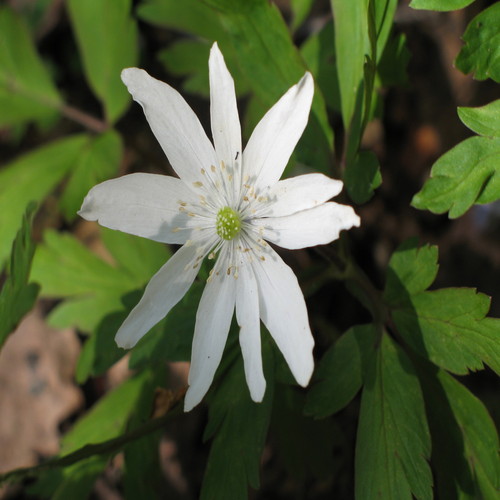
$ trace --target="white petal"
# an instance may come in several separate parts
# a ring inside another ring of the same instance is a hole
[[[314,83],[310,73],[306,73],[298,83],[289,89],[273,107],[269,110],[256,127],[252,134],[244,151],[243,158],[244,175],[249,177],[251,183],[260,188],[271,186],[279,180],[297,143],[303,132],[307,123],[314,90]]]
[[[236,294],[236,317],[240,327],[239,338],[244,363],[244,367],[247,384],[253,401],[258,402],[262,402],[266,387],[266,382],[264,377],[262,361],[259,307],[259,300],[257,284],[252,268],[248,265],[241,265],[239,271],[239,276],[237,281]]]
[[[209,66],[210,86],[211,120],[212,135],[218,159],[224,161],[226,165],[231,165],[237,156],[241,157],[241,131],[233,78],[231,76],[226,66],[223,56],[218,47],[217,43],[214,43],[210,51]]]
[[[349,229],[354,226],[359,226],[360,220],[351,207],[334,203],[328,202],[311,209],[298,212],[289,216],[255,219],[251,222],[258,227],[263,227],[262,237],[266,240],[288,249],[296,249],[326,244],[338,238],[341,230]]]
[[[180,177],[188,183],[199,181],[201,168],[206,169],[217,163],[214,149],[196,115],[179,93],[167,84],[152,77],[144,70],[136,68],[127,68],[122,71],[121,78],[134,98],[143,108],[145,115],[154,134],[174,169]]]
[[[314,361],[312,351],[315,343],[310,330],[304,298],[296,277],[292,271],[273,250],[269,247],[264,261],[258,260],[253,265],[259,291],[259,302],[261,319],[268,329],[289,366],[292,373],[299,384],[305,387],[308,383],[314,368]]]
[[[341,192],[343,184],[340,180],[336,180],[319,173],[314,173],[294,177],[279,181],[271,187],[267,195],[266,195],[270,202],[269,208],[259,215],[276,217],[281,216],[290,215],[296,212],[314,207],[327,201]]]
[[[221,359],[234,312],[236,281],[234,277],[222,273],[217,277],[214,273],[212,278],[206,285],[200,302],[196,317],[196,323],[192,347],[191,364],[188,380],[189,387],[185,397],[184,410],[189,411],[200,402],[208,390]]]
[[[157,323],[175,306],[188,290],[197,274],[199,267],[194,268],[194,263],[197,256],[195,245],[188,246],[183,245],[150,280],[140,301],[134,308],[121,326],[116,335],[115,340],[119,347],[126,348],[131,348]]]
[[[190,203],[197,201],[193,192],[179,179],[170,176],[140,173],[137,173],[106,181],[92,188],[87,195],[78,214],[87,220],[97,221],[103,226],[165,243],[184,244],[190,236],[194,220],[185,213],[179,211],[179,200]],[[176,228],[184,228],[180,232]]]

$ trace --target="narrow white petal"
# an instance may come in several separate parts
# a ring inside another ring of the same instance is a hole
[[[197,201],[192,191],[179,179],[170,176],[140,173],[135,173],[101,183],[91,189],[85,198],[78,214],[87,220],[97,221],[103,226],[165,243],[184,244],[190,237],[194,221],[184,212],[179,211],[179,201],[190,203]],[[180,232],[177,228],[183,228]]]
[[[307,123],[314,90],[314,83],[310,73],[306,73],[301,80],[287,91],[273,107],[269,110],[256,127],[252,134],[244,151],[243,158],[243,165],[244,173],[256,187],[263,188],[271,186],[279,180],[297,143],[303,132]]]
[[[340,180],[336,180],[319,173],[312,173],[298,176],[279,181],[271,187],[267,195],[266,195],[270,202],[269,208],[259,215],[266,216],[272,216],[276,217],[290,215],[299,211],[315,207],[327,201],[341,192],[343,184]]]
[[[214,375],[222,357],[234,310],[235,302],[236,279],[221,272],[219,276],[215,275],[207,284],[202,295],[196,317],[196,323],[192,347],[191,364],[188,381],[189,387],[185,397],[184,410],[189,411],[201,401],[211,385]]]
[[[263,371],[261,345],[259,306],[259,300],[257,284],[253,270],[250,265],[242,265],[239,270],[239,276],[237,281],[236,294],[236,317],[240,327],[239,338],[244,364],[245,375],[252,399],[256,402],[262,402],[266,387],[266,383]]]
[[[200,266],[194,267],[197,249],[195,245],[185,246],[180,248],[152,278],[149,282],[141,299],[130,313],[116,334],[115,340],[119,347],[126,348],[131,348],[157,323],[175,306],[188,290],[197,274]]]
[[[314,361],[312,353],[314,342],[309,325],[305,301],[297,280],[293,272],[282,260],[275,251],[269,248],[265,255],[265,261],[258,260],[253,266],[257,281],[259,292],[260,315],[263,322],[269,331],[283,355],[292,373],[299,384],[306,387],[314,370]]]
[[[199,181],[201,169],[206,169],[217,163],[214,149],[196,115],[179,93],[167,84],[152,77],[144,70],[136,68],[128,68],[123,70],[121,76],[122,80],[135,100],[142,106],[146,117],[151,128],[172,166],[179,176],[188,183]]]
[[[341,230],[347,230],[354,226],[359,226],[360,220],[351,207],[331,202],[327,202],[316,207],[287,216],[256,219],[251,222],[256,226],[264,228],[262,234],[263,238],[284,248],[291,249],[296,249],[326,244],[338,238]]]
[[[210,88],[211,116],[211,125],[214,144],[218,159],[224,161],[226,165],[230,165],[234,162],[236,157],[240,157],[242,152],[241,145],[241,131],[233,78],[231,76],[226,66],[223,56],[218,47],[217,43],[214,43],[210,51],[209,66]]]

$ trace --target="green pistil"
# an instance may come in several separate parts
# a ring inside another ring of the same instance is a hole
[[[218,235],[222,238],[226,240],[231,240],[237,236],[241,229],[241,220],[239,214],[229,207],[224,207],[219,210],[217,215],[216,222],[216,230]]]

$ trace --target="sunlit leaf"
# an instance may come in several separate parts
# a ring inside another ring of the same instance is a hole
[[[491,368],[500,374],[500,320],[492,318],[485,318],[490,306],[489,297],[467,288],[449,288],[432,291],[424,291],[431,283],[437,272],[437,250],[426,247],[417,251],[415,241],[410,241],[396,251],[390,261],[385,293],[385,298],[391,308],[391,314],[399,332],[411,347],[437,365],[458,374],[465,374],[470,370],[483,369],[483,363],[487,363]]]
[[[415,195],[412,201],[412,205],[420,209],[426,209],[436,213],[442,213],[449,211],[449,218],[456,218],[462,215],[474,204],[485,204],[500,198],[500,138],[472,137],[460,143],[438,159],[432,168],[431,175],[420,192]]]
[[[458,10],[463,8],[471,4],[475,0],[412,0],[409,6],[415,9],[421,9],[437,11],[447,11]]]
[[[31,278],[42,285],[42,296],[66,299],[54,309],[49,317],[49,322],[53,325],[59,327],[75,326],[86,332],[93,332],[106,315],[125,309],[122,303],[122,296],[144,286],[155,271],[167,260],[168,254],[163,249],[164,257],[160,260],[160,254],[155,247],[166,248],[157,243],[117,232],[113,237],[122,239],[123,251],[127,251],[130,256],[125,267],[121,261],[115,267],[95,255],[69,234],[59,234],[48,230],[44,237],[45,243],[39,246],[35,255]],[[128,269],[137,263],[137,270],[132,272]],[[137,274],[138,269],[145,271],[140,279]],[[152,246],[154,250],[150,253],[147,248]],[[109,332],[113,336],[117,332]]]
[[[464,73],[474,73],[474,77],[479,80],[483,80],[490,78],[500,83],[500,3],[496,2],[476,16],[469,24],[463,36],[465,44],[458,56],[455,62],[456,66]]]
[[[356,498],[363,499],[379,498],[390,500],[411,500],[414,496],[418,499],[432,499],[432,474],[427,461],[430,457],[430,435],[426,420],[423,396],[413,367],[407,356],[388,336],[384,335],[380,346],[371,363],[363,390],[357,436],[355,465],[356,475]]]
[[[79,135],[59,140],[25,155],[20,156],[11,163],[4,166],[0,172],[0,267],[9,253],[11,245],[17,230],[21,224],[22,217],[28,204],[32,201],[40,202],[50,193],[75,164],[82,149],[88,140],[87,136]]]
[[[473,131],[480,135],[488,137],[500,137],[500,99],[481,107],[472,108],[470,107],[458,107],[458,114],[462,122]]]
[[[23,218],[22,225],[18,232],[13,244],[8,275],[0,291],[0,349],[11,331],[12,332],[23,317],[33,306],[39,291],[38,285],[28,282],[32,259],[34,254],[35,246],[31,236],[31,226],[36,204],[30,204]]]
[[[33,42],[23,21],[7,7],[0,7],[0,118],[0,127],[15,125],[28,121],[34,120],[39,122],[53,119],[57,115],[57,111],[61,104],[61,98],[49,75],[47,70],[36,52]]]
[[[75,164],[60,201],[60,207],[66,219],[71,222],[76,218],[77,212],[90,188],[99,183],[110,178],[117,173],[122,153],[121,137],[114,131],[110,131],[90,140],[82,150]]]
[[[131,99],[127,90],[120,80],[120,74],[123,68],[137,65],[138,49],[138,39],[136,22],[131,15],[131,0],[87,0],[83,2],[79,0],[69,0],[67,4],[72,24],[74,28],[78,44],[83,60],[86,78],[92,89],[104,106],[106,118],[109,122],[113,123],[121,116],[128,106]]]

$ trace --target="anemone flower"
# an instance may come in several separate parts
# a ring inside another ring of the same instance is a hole
[[[314,366],[312,337],[304,298],[295,275],[267,241],[287,249],[296,249],[328,243],[338,238],[340,231],[359,225],[359,219],[351,207],[327,201],[341,192],[342,182],[317,173],[279,180],[308,120],[314,89],[313,77],[308,73],[284,94],[262,119],[243,150],[234,84],[218,46],[214,43],[209,58],[212,144],[193,111],[177,91],[138,68],[123,69],[122,79],[135,100],[141,105],[151,128],[178,177],[141,173],[135,173],[101,183],[90,190],[79,213],[86,220],[96,220],[103,226],[165,243],[182,245],[151,279],[141,299],[118,330],[115,340],[120,347],[131,348],[180,301],[195,279],[205,257],[215,261],[203,292],[197,313],[185,406],[185,411],[189,411],[200,402],[210,386],[222,355],[235,310],[246,379],[252,400],[262,402],[266,384],[263,371],[261,351],[260,320],[266,326],[299,385],[308,385]]]

